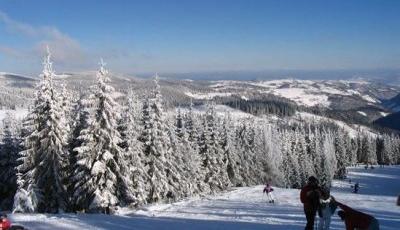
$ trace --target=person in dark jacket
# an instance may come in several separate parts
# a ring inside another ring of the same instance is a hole
[[[342,210],[338,212],[339,217],[345,222],[346,230],[379,230],[379,224],[378,220],[374,217],[370,215],[361,212],[353,209],[343,204],[336,201],[335,200],[336,203]]]
[[[354,193],[356,193],[357,194],[359,190],[359,184],[357,181],[354,186],[353,194]]]
[[[307,183],[301,190],[300,195],[300,199],[303,204],[305,216],[306,216],[307,222],[305,229],[306,230],[312,230],[314,225],[315,217],[318,209],[319,203],[319,199],[321,194],[321,190],[318,184],[318,180],[313,176],[310,176]]]

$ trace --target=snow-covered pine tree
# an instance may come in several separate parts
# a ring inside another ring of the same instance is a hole
[[[232,184],[237,186],[240,185],[241,181],[240,173],[237,166],[239,163],[238,155],[238,151],[234,143],[235,143],[235,127],[232,120],[231,116],[229,112],[225,112],[224,118],[221,127],[220,125],[221,130],[219,131],[220,135],[220,144],[224,154],[223,160],[227,167],[226,169],[228,174],[229,179]]]
[[[340,179],[344,179],[346,174],[346,168],[347,164],[346,157],[346,148],[345,143],[343,139],[345,136],[343,131],[339,130],[335,135],[334,138],[335,154],[336,160],[337,158],[337,163],[335,175],[335,178]]]
[[[104,63],[101,59],[100,68],[97,74],[97,82],[90,97],[90,106],[93,107],[93,114],[88,127],[80,132],[81,145],[74,149],[77,153],[77,167],[75,173],[75,192],[74,197],[78,207],[86,209],[95,212],[101,212],[105,211],[110,207],[123,204],[129,204],[134,202],[134,196],[130,186],[128,170],[123,151],[118,144],[121,140],[120,135],[117,129],[117,121],[120,115],[119,105],[113,98],[114,92],[114,88],[109,84],[110,80]]]
[[[383,140],[383,141],[382,160],[384,164],[390,165],[395,163],[396,162],[395,158],[396,148],[397,147],[396,145],[394,136],[384,135]]]
[[[255,149],[254,140],[254,130],[250,122],[243,121],[238,127],[236,131],[236,139],[237,137],[236,146],[238,152],[239,164],[238,170],[240,173],[241,182],[240,186],[247,186],[256,184],[255,178],[253,176],[253,168],[255,163],[254,160]]]
[[[285,176],[285,183],[286,187],[291,188],[300,188],[300,181],[299,170],[300,170],[298,162],[298,156],[294,151],[292,147],[295,142],[294,133],[293,131],[285,130],[281,133],[281,134],[283,158],[283,169]]]
[[[296,142],[295,151],[298,155],[299,165],[300,169],[300,175],[301,183],[300,181],[301,186],[305,185],[307,181],[308,177],[315,174],[314,168],[312,164],[312,159],[310,159],[310,156],[307,151],[307,146],[305,136],[305,132],[302,126],[295,130],[295,131]]]
[[[205,181],[209,186],[212,192],[222,191],[230,185],[228,175],[226,170],[226,166],[223,160],[223,152],[220,145],[218,130],[218,118],[215,111],[215,107],[214,103],[209,104],[205,115],[203,119],[203,128],[202,133],[200,139],[200,154],[202,158],[203,164],[205,171]]]
[[[272,155],[279,155],[280,151],[275,152],[271,153],[272,148],[271,144],[272,144],[269,134],[269,126],[262,123],[253,118],[251,121],[254,125],[254,152],[255,152],[253,161],[255,164],[253,169],[252,174],[255,179],[257,184],[261,184],[271,182],[275,179],[273,173],[274,175],[274,163],[280,164],[278,156],[272,157]],[[279,162],[274,162],[276,160]]]
[[[187,144],[190,145],[191,152],[187,155],[190,157],[190,167],[196,177],[195,181],[196,190],[200,193],[210,193],[209,186],[205,182],[205,171],[202,165],[202,161],[201,156],[199,150],[199,117],[194,114],[193,109],[193,104],[191,100],[188,112],[184,114],[183,119],[184,129],[185,133],[184,140],[185,142],[187,139]]]
[[[147,99],[143,105],[143,116],[142,114],[143,129],[142,134],[140,139],[143,143],[143,151],[147,159],[146,165],[149,167],[147,172],[149,179],[148,183],[149,189],[148,202],[156,202],[168,199],[175,199],[179,190],[179,179],[180,175],[177,174],[176,166],[173,161],[173,157],[171,153],[171,145],[170,140],[167,135],[169,131],[165,121],[162,103],[162,96],[160,92],[160,86],[158,82],[158,76],[157,74],[154,80],[155,85],[155,89],[152,96],[147,98]]]
[[[321,178],[324,169],[322,168],[321,164],[322,158],[321,160],[322,153],[321,155],[322,149],[322,135],[319,128],[315,127],[312,131],[310,127],[309,134],[310,142],[309,153],[311,157],[313,163],[315,174],[317,178]]]
[[[362,145],[361,152],[361,157],[360,162],[362,162],[366,164],[375,164],[377,163],[376,150],[376,143],[374,138],[368,136],[368,134],[364,134],[361,140]]]
[[[149,178],[147,176],[147,168],[144,166],[146,162],[146,158],[142,151],[142,143],[138,140],[139,138],[140,125],[141,121],[139,119],[140,109],[139,105],[141,104],[137,96],[130,90],[127,96],[127,109],[125,113],[123,124],[126,126],[124,140],[126,143],[126,148],[125,157],[128,163],[128,173],[130,177],[131,182],[131,186],[133,190],[135,198],[135,205],[138,206],[147,203],[148,188],[147,183]]]
[[[3,119],[2,132],[2,143],[0,149],[0,198],[1,196],[0,205],[0,210],[8,210],[12,209],[13,200],[17,187],[17,175],[16,166],[18,165],[18,161],[21,141],[20,133],[16,119],[12,113],[6,113],[6,117]]]
[[[71,172],[68,176],[68,193],[70,202],[69,206],[69,210],[75,210],[78,208],[73,206],[77,203],[72,199],[74,199],[75,179],[75,172],[77,168],[77,156],[78,152],[74,149],[82,145],[83,141],[80,137],[79,139],[82,130],[86,130],[91,122],[90,113],[90,101],[86,99],[82,93],[74,104],[71,114],[72,119],[71,126],[71,132],[69,144],[69,167],[68,171]]]
[[[320,156],[321,162],[321,168],[320,185],[324,187],[330,188],[336,169],[337,164],[336,160],[335,151],[334,140],[333,135],[329,132],[324,132],[323,138],[324,137],[322,146],[321,157]]]
[[[68,153],[66,146],[66,131],[68,131],[63,115],[60,96],[55,90],[53,82],[54,73],[50,59],[50,53],[48,49],[43,63],[43,67],[42,79],[38,88],[33,108],[31,112],[30,130],[32,131],[25,140],[24,149],[21,153],[21,158],[22,164],[18,166],[19,178],[19,187],[15,198],[23,197],[28,200],[15,199],[16,202],[27,203],[33,205],[27,210],[17,210],[22,212],[27,211],[49,212],[54,213],[66,209],[66,189],[63,183],[66,176],[65,170],[67,165]],[[17,203],[15,207],[23,208],[24,206]],[[20,195],[25,193],[25,196]]]
[[[191,160],[193,153],[191,146],[188,140],[188,136],[185,130],[183,120],[183,116],[180,108],[179,107],[175,115],[175,119],[170,127],[168,134],[170,138],[171,148],[172,146],[172,151],[171,151],[175,167],[180,176],[180,186],[179,191],[176,192],[177,197],[187,197],[192,195],[198,192],[196,185],[196,177],[194,169],[192,169]]]

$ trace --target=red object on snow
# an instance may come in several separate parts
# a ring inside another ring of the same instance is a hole
[[[367,214],[358,211],[338,202],[337,201],[338,206],[344,211],[346,216],[345,221],[346,229],[368,229],[369,226],[373,217]]]
[[[6,218],[2,218],[1,221],[0,226],[0,230],[8,230],[11,226],[11,222]]]

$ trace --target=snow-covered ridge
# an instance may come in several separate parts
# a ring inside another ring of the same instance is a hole
[[[304,121],[305,120],[311,122],[328,122],[336,124],[339,127],[347,131],[350,137],[355,138],[356,138],[359,132],[366,134],[374,138],[378,137],[378,134],[376,133],[371,129],[365,126],[348,124],[342,121],[337,120],[317,115],[305,112],[297,112],[294,118],[300,121]]]
[[[376,104],[380,103],[380,98],[376,97],[377,93],[373,93],[368,89],[373,88],[372,83],[360,80],[307,80],[285,79],[280,80],[258,81],[235,81],[231,80],[227,81],[212,81],[209,87],[210,92],[206,93],[190,92],[184,92],[187,96],[198,99],[211,99],[216,96],[225,97],[235,94],[242,96],[249,92],[253,93],[257,92],[261,94],[271,94],[292,100],[293,101],[300,105],[311,107],[312,106],[319,106],[329,108],[331,105],[331,97],[352,97],[360,99],[367,104]],[[382,93],[397,90],[389,87],[376,89]]]

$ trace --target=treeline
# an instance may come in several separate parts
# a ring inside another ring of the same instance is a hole
[[[258,116],[263,115],[272,114],[277,115],[282,117],[287,116],[293,116],[296,112],[296,107],[293,103],[287,102],[287,101],[272,95],[270,95],[260,98],[247,99],[247,100],[239,97],[217,98],[215,100],[217,103],[226,105],[232,107],[230,108],[238,109],[247,113]]]
[[[213,103],[207,104],[206,111],[198,113],[190,106],[186,109],[179,109],[173,114],[165,112],[157,76],[154,81],[154,88],[142,100],[131,90],[125,96],[126,106],[121,106],[115,99],[116,92],[110,84],[108,72],[102,63],[97,75],[97,81],[86,94],[72,101],[70,93],[65,87],[54,84],[54,74],[49,54],[45,59],[41,82],[37,90],[34,104],[22,126],[9,117],[4,122],[0,162],[0,176],[2,204],[3,209],[12,208],[16,212],[71,212],[85,210],[89,212],[104,212],[119,206],[138,207],[147,203],[170,202],[186,197],[220,192],[231,186],[247,186],[270,182],[279,185],[296,188],[302,186],[309,175],[317,175],[327,187],[334,177],[341,178],[345,176],[345,167],[357,162],[394,164],[400,163],[399,138],[395,136],[384,136],[378,139],[362,132],[353,138],[344,130],[316,123],[276,125],[266,123],[264,119],[253,117],[246,119],[235,119],[231,113],[218,114]]]

